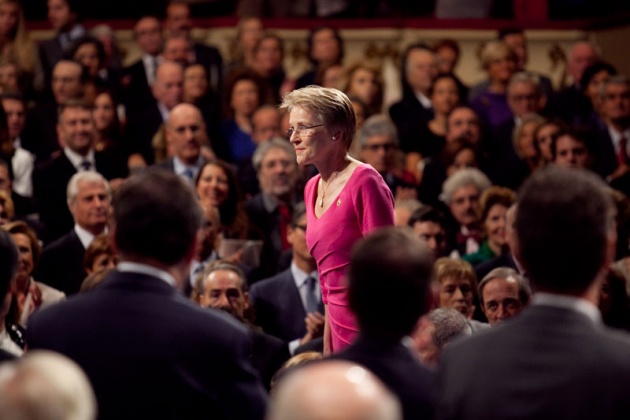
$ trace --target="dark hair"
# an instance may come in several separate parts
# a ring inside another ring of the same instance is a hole
[[[408,221],[408,226],[413,227],[416,223],[431,222],[439,225],[443,228],[445,228],[445,218],[443,214],[437,209],[428,205],[424,205],[413,212],[410,217]]]
[[[230,74],[225,82],[223,92],[223,111],[225,118],[230,119],[234,117],[234,113],[231,106],[231,98],[235,87],[238,82],[246,80],[250,80],[255,84],[259,99],[258,107],[271,102],[270,86],[262,79],[262,77],[252,70],[247,68],[236,70]]]
[[[0,296],[4,297],[7,293],[11,282],[14,278],[17,272],[18,262],[18,252],[17,247],[11,236],[11,234],[5,230],[0,229]]]
[[[198,230],[201,226],[202,212],[191,187],[178,176],[171,172],[160,169],[150,168],[140,174],[130,177],[120,186],[113,199],[115,230],[115,243],[123,258],[150,258],[169,265],[178,263],[189,254],[194,246]]]
[[[609,235],[614,226],[613,204],[611,196],[602,180],[592,173],[581,170],[561,168],[552,165],[536,171],[525,182],[520,191],[516,216],[515,227],[521,253],[521,259],[534,288],[553,292],[582,293],[590,286],[606,261]]]
[[[292,209],[292,226],[295,227],[299,224],[298,223],[299,219],[306,214],[306,207],[304,202],[300,202],[296,204],[295,204]]]
[[[552,137],[551,148],[552,159],[555,161],[556,157],[558,139],[563,136],[568,136],[583,144],[590,155],[593,157],[595,145],[597,140],[590,129],[582,127],[571,127],[566,125],[561,127],[559,131]]]
[[[433,51],[437,53],[440,50],[446,48],[453,50],[458,58],[460,54],[460,49],[459,45],[455,40],[449,39],[444,39],[437,41],[433,46]]]
[[[450,74],[443,73],[439,73],[435,78],[432,83],[430,89],[429,87],[428,96],[430,97],[433,95],[436,83],[440,80],[445,79],[450,79],[455,84],[456,90],[459,96],[459,100],[457,104],[454,106],[457,106],[461,104],[463,99],[461,96],[461,92],[459,88],[458,82],[454,75]]]
[[[397,340],[411,332],[420,316],[428,311],[430,300],[429,286],[432,272],[433,256],[425,243],[408,231],[387,226],[374,231],[356,244],[352,251],[350,265],[348,272],[348,299],[351,310],[355,313],[360,329],[364,334]]]
[[[339,49],[339,54],[337,58],[336,62],[341,63],[343,60],[345,54],[344,47],[344,42],[339,32],[335,27],[329,26],[324,25],[313,28],[309,33],[306,41],[307,43],[307,55],[309,59],[314,65],[320,64],[314,60],[311,55],[312,54],[313,42],[314,36],[319,32],[326,30],[330,30],[333,32],[333,36],[337,42]]]
[[[597,61],[587,67],[584,71],[580,80],[580,86],[582,91],[586,91],[587,87],[590,82],[595,76],[598,73],[605,71],[610,75],[616,75],[617,71],[615,67],[609,63],[604,61]]]
[[[505,40],[506,37],[510,35],[524,35],[524,31],[522,28],[512,27],[505,27],[507,28],[503,28],[499,29],[497,39],[501,40]]]
[[[86,35],[74,41],[64,55],[66,59],[76,61],[74,58],[77,52],[80,47],[87,44],[91,44],[95,46],[101,67],[105,63],[106,59],[106,54],[105,49],[102,42],[97,38],[90,35]]]
[[[205,162],[199,171],[195,180],[195,186],[198,186],[202,175],[206,167],[211,166],[218,166],[224,173],[228,182],[228,194],[226,199],[218,208],[225,238],[244,239],[248,235],[248,220],[247,215],[243,207],[243,198],[241,192],[239,183],[234,170],[230,165],[224,161],[217,159],[212,159]]]
[[[400,77],[401,83],[403,90],[403,95],[414,95],[413,90],[407,81],[406,76],[406,71],[408,58],[411,52],[415,50],[422,50],[430,53],[435,54],[434,50],[428,45],[421,42],[410,44],[407,48],[406,48],[402,56],[401,65],[400,72],[401,70]]]

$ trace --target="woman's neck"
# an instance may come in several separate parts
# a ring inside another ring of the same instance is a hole
[[[242,114],[235,114],[234,119],[237,125],[240,129],[248,134],[252,132],[252,129],[251,118]]]
[[[322,180],[326,182],[336,173],[337,175],[345,169],[347,168],[350,163],[350,158],[345,151],[343,154],[327,160],[323,165],[318,165],[318,171],[320,172]]]
[[[442,136],[446,135],[446,120],[447,122],[446,114],[438,113],[436,112],[434,117],[429,123],[429,127],[431,131],[435,134]]]
[[[499,245],[490,241],[488,241],[488,245],[492,252],[497,256],[501,255],[501,245]]]

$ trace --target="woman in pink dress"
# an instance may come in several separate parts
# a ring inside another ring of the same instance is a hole
[[[286,95],[280,108],[290,112],[288,136],[291,142],[295,146],[298,164],[303,165],[313,164],[320,173],[309,180],[305,188],[305,200],[307,212],[307,245],[317,263],[326,318],[324,334],[324,353],[337,352],[352,342],[358,331],[355,319],[348,306],[346,278],[346,270],[349,265],[352,245],[378,227],[394,225],[394,200],[390,190],[380,175],[375,169],[352,158],[348,154],[355,132],[356,118],[351,102],[345,94],[336,89],[309,86],[294,91]]]

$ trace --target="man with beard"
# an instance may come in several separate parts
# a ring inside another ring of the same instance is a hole
[[[264,242],[261,259],[262,265],[248,275],[250,282],[275,275],[278,271],[278,261],[283,250],[289,249],[290,245],[287,240],[287,229],[291,222],[293,205],[302,200],[302,194],[297,191],[296,186],[298,178],[298,170],[294,147],[284,139],[274,138],[259,145],[253,155],[252,162],[257,174],[261,192],[246,201],[245,208],[251,224],[261,231]]]
[[[251,312],[247,282],[243,271],[233,264],[220,260],[209,266],[197,283],[195,298],[202,307],[218,309],[228,313],[240,321],[250,326],[252,334],[252,346],[250,355],[252,364],[259,372],[265,386],[269,388],[271,379],[275,373],[290,356],[287,344],[278,338],[263,333],[259,328],[254,326],[248,316]]]

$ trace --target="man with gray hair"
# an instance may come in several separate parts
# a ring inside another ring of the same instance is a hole
[[[490,325],[496,325],[501,322],[516,316],[520,314],[528,303],[531,293],[527,280],[514,269],[506,267],[498,267],[489,272],[478,284],[478,295],[480,300],[481,308],[487,319]]]
[[[96,236],[106,232],[110,210],[111,190],[108,181],[99,173],[91,171],[81,171],[72,176],[67,187],[67,204],[73,217],[74,223],[73,229],[65,235],[48,245],[43,249],[36,276],[38,280],[70,295],[78,292],[80,286],[86,275],[83,266],[83,258],[86,250]]]
[[[479,198],[484,191],[492,185],[486,174],[475,168],[468,168],[456,172],[444,182],[440,198],[447,206],[455,222],[447,231],[447,250],[453,256],[461,256],[477,252],[481,243],[477,210]]]
[[[399,143],[396,127],[387,115],[380,114],[369,117],[358,131],[353,147],[357,150],[356,155],[358,159],[370,165],[379,172],[396,198],[416,198],[415,178],[413,174],[407,171],[399,171],[396,160],[399,152]]]
[[[325,360],[297,367],[280,381],[267,412],[266,420],[288,420],[292,419],[311,420],[402,420],[402,413],[399,401],[378,378],[361,366],[350,362]]]
[[[262,265],[249,276],[250,281],[272,276],[278,272],[278,261],[282,252],[290,247],[287,238],[287,229],[291,222],[292,208],[294,204],[304,200],[296,188],[299,175],[294,147],[283,138],[274,138],[258,145],[252,157],[252,163],[256,171],[261,191],[245,202],[245,208],[251,224],[262,232],[264,242],[261,259]]]
[[[516,190],[531,171],[529,167],[518,155],[514,147],[513,132],[521,123],[526,116],[540,113],[545,106],[547,99],[542,90],[539,76],[531,72],[522,71],[516,73],[511,77],[507,89],[507,103],[512,113],[513,118],[495,127],[486,146],[488,154],[487,158],[488,166],[487,170],[494,184],[504,186]]]
[[[414,338],[420,359],[427,365],[437,367],[440,362],[440,355],[443,349],[457,338],[469,336],[472,334],[472,328],[469,322],[457,309],[444,307],[432,310],[427,316],[422,318],[419,327],[414,334]]]
[[[623,177],[630,169],[630,79],[624,75],[615,75],[606,80],[600,87],[600,96],[602,108],[602,117],[601,126],[604,128],[599,130],[599,139],[595,153],[594,170],[609,181]]]

